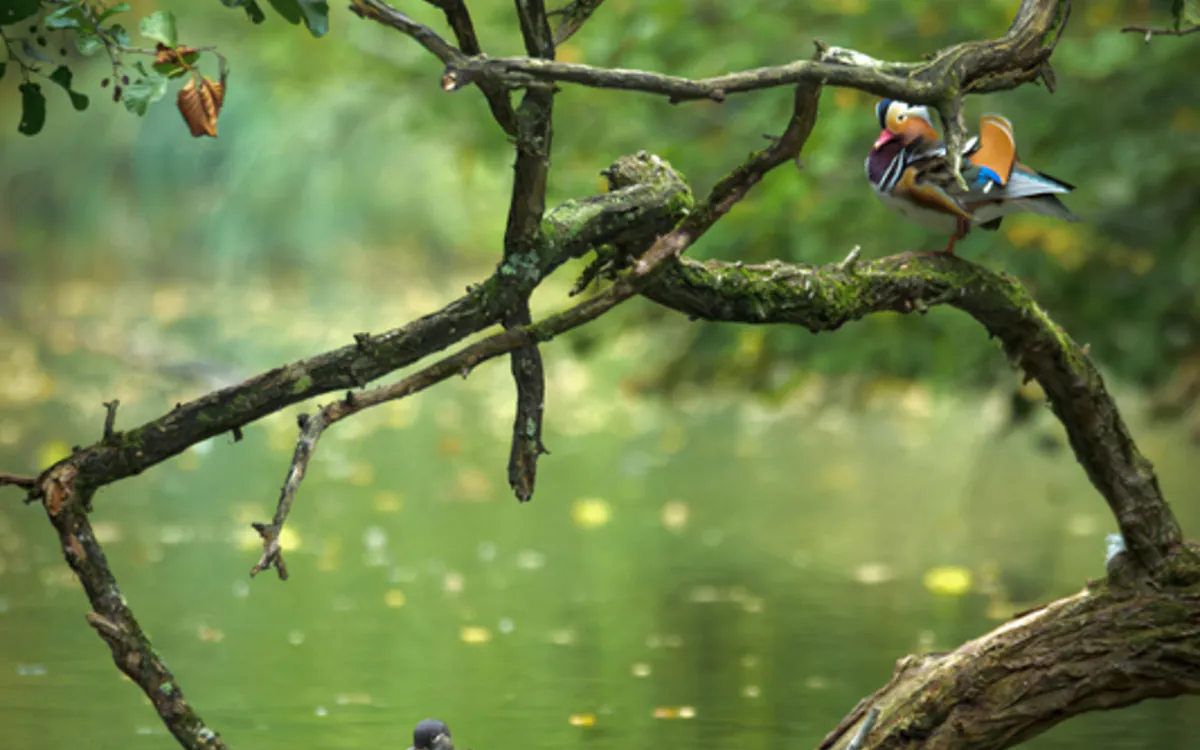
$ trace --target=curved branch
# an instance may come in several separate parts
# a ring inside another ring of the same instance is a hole
[[[921,312],[934,305],[947,304],[967,312],[1001,341],[1010,359],[1041,385],[1053,410],[1063,424],[1076,457],[1111,508],[1130,551],[1146,572],[1155,573],[1179,546],[1182,532],[1163,496],[1151,463],[1139,452],[1100,375],[1084,351],[1037,304],[1018,281],[952,256],[903,255],[867,262],[818,266],[775,263],[760,266],[684,261],[670,266],[643,295],[695,318],[748,323],[791,323],[816,332],[833,330],[876,311]]]
[[[1001,750],[1022,743],[1070,717],[1092,710],[1121,708],[1147,699],[1200,693],[1200,593],[1178,591],[1133,593],[1100,585],[1027,614],[947,654],[910,656],[898,661],[891,682],[860,704],[821,743],[817,750],[847,750],[859,734],[861,750],[945,750],[968,747],[977,750]],[[860,731],[873,715],[876,719],[866,733]],[[1199,580],[1194,566],[1189,569],[1192,584]]]
[[[473,82],[490,81],[514,88],[569,82],[591,87],[639,91],[668,96],[672,102],[702,99],[722,101],[727,95],[804,82],[848,87],[917,104],[935,105],[966,93],[980,93],[1012,88],[1039,78],[1069,14],[1070,0],[1023,0],[1009,31],[997,40],[957,44],[937,53],[928,63],[901,63],[879,61],[852,50],[828,47],[824,57],[697,80],[637,70],[610,69],[538,59],[474,56],[448,62],[446,80],[455,82],[453,89]]]

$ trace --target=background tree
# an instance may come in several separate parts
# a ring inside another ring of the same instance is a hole
[[[502,259],[494,274],[441,311],[383,335],[360,334],[345,348],[289,365],[186,404],[138,429],[116,432],[116,403],[110,406],[101,443],[78,450],[37,477],[5,476],[43,502],[93,605],[89,621],[111,646],[118,665],[144,689],[176,737],[188,747],[220,746],[218,738],[196,717],[120,596],[87,518],[97,488],[140,472],[211,436],[233,431],[286,405],[324,393],[346,390],[346,395],[304,421],[275,519],[259,526],[265,552],[254,570],[275,567],[286,577],[277,537],[318,440],[329,425],[363,410],[413,393],[494,356],[510,354],[518,395],[508,479],[522,500],[532,495],[541,440],[543,376],[538,344],[594,319],[637,293],[694,317],[749,323],[787,322],[815,331],[834,329],[874,311],[912,312],[947,303],[965,310],[1002,341],[1011,361],[1040,383],[1081,464],[1114,512],[1129,550],[1113,555],[1109,579],[947,655],[904,660],[891,684],[858,706],[823,746],[1010,746],[1077,712],[1195,690],[1196,563],[1160,493],[1152,468],[1138,452],[1086,353],[1055,325],[1016,282],[961,260],[898,256],[865,263],[856,251],[833,265],[700,263],[677,259],[774,167],[796,159],[813,129],[821,85],[842,86],[935,106],[957,140],[964,94],[1001,90],[1039,79],[1053,86],[1049,57],[1065,26],[1070,3],[1023,1],[1007,35],[993,42],[950,46],[922,64],[889,64],[819,43],[814,59],[700,81],[549,62],[600,5],[577,2],[562,11],[557,28],[539,2],[516,3],[525,58],[485,58],[464,3],[439,3],[456,38],[453,43],[385,3],[358,0],[356,14],[407,33],[444,62],[443,89],[478,88],[496,125],[511,139],[517,157]],[[651,92],[674,100],[737,101],[736,93],[795,85],[785,132],[715,184],[705,201],[695,202],[687,183],[663,159],[643,153],[616,161],[606,172],[609,192],[545,209],[552,138],[552,112],[559,83]],[[84,48],[113,54],[116,95],[135,113],[165,94],[170,78],[185,78],[178,105],[193,135],[213,135],[229,83],[221,58],[215,78],[194,72],[210,49],[181,46],[170,15],[147,15],[140,31],[161,46],[138,51],[109,25],[108,10],[81,3],[59,3],[41,26],[75,31]],[[592,254],[584,276],[613,282],[572,308],[534,323],[528,304],[533,289],[566,261]],[[45,115],[37,68],[37,39],[21,46],[22,131],[36,131]],[[497,324],[506,328],[396,383],[362,391],[365,384]],[[323,34],[325,3],[272,3],[290,20]],[[126,83],[123,54],[154,57]],[[84,104],[61,67],[47,77],[67,90],[73,106]],[[1178,6],[1174,32],[1184,32],[1186,7]],[[253,19],[263,15],[257,4],[239,3]]]

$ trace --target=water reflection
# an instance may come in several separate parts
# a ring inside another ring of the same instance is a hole
[[[292,579],[247,578],[258,544],[248,522],[268,518],[291,453],[298,407],[249,427],[242,442],[217,437],[150,472],[107,489],[96,500],[95,526],[131,604],[199,711],[236,748],[405,746],[414,721],[433,714],[450,724],[461,747],[737,747],[814,746],[859,699],[888,680],[894,661],[907,653],[948,649],[991,628],[1024,606],[1068,594],[1101,572],[1111,518],[1067,453],[1045,454],[1030,431],[998,437],[999,404],[902,384],[885,385],[860,413],[824,401],[818,383],[779,406],[705,393],[665,403],[639,399],[620,385],[656,349],[654,334],[627,333],[587,363],[570,360],[565,347],[550,347],[547,444],[535,502],[518,506],[504,481],[513,392],[504,363],[337,426],[323,440],[283,539]],[[32,470],[98,433],[105,399],[122,398],[119,424],[133,424],[221,382],[339,343],[385,311],[387,320],[411,318],[410,303],[336,291],[320,298],[275,296],[264,306],[262,288],[130,290],[117,307],[83,281],[70,281],[48,292],[58,302],[0,326],[6,380],[0,395],[0,466]],[[8,748],[173,746],[143,696],[113,668],[106,647],[83,622],[86,605],[39,510],[10,501],[0,507],[0,717]],[[1043,750],[1184,748],[1197,720],[1176,700],[1073,721],[1030,744]],[[1196,528],[1200,515],[1181,490],[1191,477],[1185,443],[1169,431],[1137,427],[1186,528]]]

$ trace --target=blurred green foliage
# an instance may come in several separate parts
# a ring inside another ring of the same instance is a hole
[[[192,139],[172,106],[151,107],[143,121],[101,106],[77,116],[52,99],[45,133],[35,140],[0,132],[0,272],[30,277],[54,271],[117,276],[232,278],[247,272],[335,274],[367,283],[389,282],[404,295],[406,274],[489,268],[499,257],[509,188],[511,148],[475,90],[446,95],[438,86],[442,66],[413,41],[336,6],[328,13],[332,34],[318,40],[269,15],[260,27],[226,8],[254,5],[233,0],[131,1],[132,16],[173,11],[181,45],[217,45],[232,66],[219,139]],[[1034,86],[968,101],[968,117],[997,110],[1013,119],[1023,160],[1079,186],[1066,200],[1085,221],[1071,226],[1035,217],[1009,218],[998,234],[976,232],[960,245],[961,255],[1023,278],[1054,317],[1117,376],[1145,385],[1158,385],[1200,347],[1200,217],[1200,101],[1194,81],[1199,39],[1120,34],[1122,24],[1171,25],[1169,3],[1149,0],[1094,0],[1079,4],[1054,59],[1058,92]],[[812,38],[892,59],[913,60],[948,44],[1003,34],[1018,3],[1014,0],[816,0],[801,7],[782,1],[609,0],[559,52],[558,59],[700,77],[808,57]],[[700,381],[777,391],[813,373],[853,373],[987,385],[1008,372],[1001,356],[965,315],[942,309],[920,316],[879,315],[820,339],[800,330],[690,324],[643,304],[634,319],[677,329],[678,356],[659,384]],[[879,205],[864,179],[862,163],[877,129],[870,96],[828,88],[801,170],[777,169],[693,250],[694,257],[824,263],[841,259],[857,244],[868,258],[944,242]],[[784,89],[674,106],[658,97],[567,86],[558,98],[550,203],[600,190],[599,171],[618,155],[644,149],[662,154],[704,190],[785,124],[792,94]],[[484,49],[494,56],[523,54],[510,3],[475,2],[471,7]],[[111,69],[71,51],[75,91],[90,91]],[[426,2],[396,3],[416,19],[443,31],[443,14]],[[0,107],[15,112],[22,94],[12,74],[0,83]],[[580,345],[616,323],[601,321],[598,330],[572,337]],[[310,20],[272,2],[289,21]]]

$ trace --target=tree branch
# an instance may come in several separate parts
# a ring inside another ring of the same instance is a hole
[[[1065,25],[1071,0],[1023,0],[1011,27],[999,40],[963,43],[938,52],[928,63],[902,63],[879,61],[852,50],[831,47],[824,58],[694,80],[638,70],[614,69],[536,59],[468,57],[447,64],[447,78],[460,85],[489,80],[508,87],[531,87],[566,81],[591,87],[637,91],[668,96],[672,102],[702,99],[722,101],[727,95],[804,82],[848,87],[917,104],[936,105],[964,94],[1004,90],[1038,78],[1057,41],[1057,31]]]
[[[1196,33],[1200,33],[1200,24],[1175,29],[1167,28],[1160,28],[1141,26],[1126,26],[1121,29],[1122,33],[1140,33],[1144,34],[1144,42],[1149,44],[1153,36],[1184,36]]]
[[[70,464],[61,464],[40,478],[41,495],[48,518],[58,534],[65,559],[79,579],[92,607],[86,616],[88,622],[109,646],[116,666],[141,688],[168,729],[180,744],[189,750],[225,750],[226,746],[214,730],[208,727],[189,705],[173,675],[161,659],[140,627],[119,588],[88,519],[91,491],[81,484],[76,468]]]
[[[911,656],[898,660],[891,682],[856,707],[821,743],[817,750],[849,750],[856,726],[860,750],[945,750],[968,747],[974,750],[1001,750],[1022,743],[1070,717],[1092,710],[1120,708],[1148,699],[1200,693],[1200,595],[1193,591],[1130,591],[1101,585],[1031,612],[947,654]],[[1200,569],[1190,563],[1187,582],[1200,582]],[[876,719],[865,733],[860,730],[873,715]]]
[[[351,0],[350,11],[362,18],[375,21],[395,29],[411,37],[444,63],[449,64],[464,58],[464,54],[427,26],[413,20],[405,14],[381,0]]]
[[[483,52],[468,9],[465,0],[425,0],[430,4],[443,10],[448,23],[454,32],[460,51],[466,55],[479,55]],[[515,137],[517,133],[516,117],[507,89],[484,82],[480,86],[495,120],[508,135]]]
[[[33,489],[36,485],[37,481],[34,477],[18,475],[6,473],[0,473],[0,486],[10,485],[25,489]]]
[[[644,294],[649,298],[695,318],[756,324],[789,323],[817,332],[835,330],[846,323],[880,311],[912,312],[943,304],[959,308],[983,324],[989,334],[1000,339],[1011,361],[1042,386],[1053,410],[1063,424],[1077,459],[1111,508],[1132,555],[1146,572],[1155,573],[1180,546],[1181,531],[1163,496],[1151,463],[1139,452],[1100,375],[1084,351],[1047,316],[1018,281],[955,257],[906,254],[852,265],[813,266],[776,263],[752,266],[711,261],[704,264],[688,261],[672,264]]]
[[[521,269],[538,268],[547,244],[541,233],[553,135],[553,89],[541,88],[526,91],[519,108],[513,186],[505,235],[502,267],[515,272],[510,275],[513,284],[521,284]],[[512,353],[512,371],[517,393],[513,432],[507,478],[519,502],[527,502],[532,498],[536,477],[537,459],[546,451],[542,443],[545,389],[542,357],[535,340]],[[553,59],[555,51],[543,0],[515,0],[515,6],[525,46],[529,55],[541,59]],[[505,315],[504,326],[510,330],[530,324],[529,295],[534,287],[527,284],[514,305]]]

